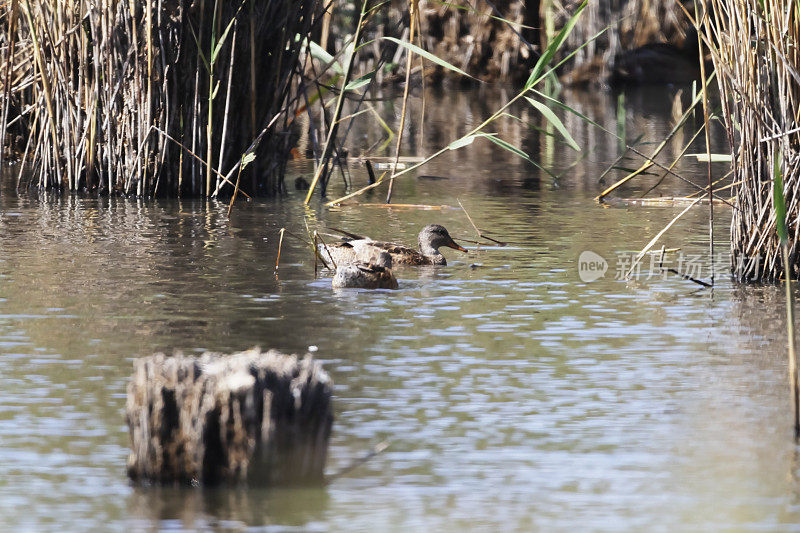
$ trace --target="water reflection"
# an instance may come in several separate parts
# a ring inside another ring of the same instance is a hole
[[[134,489],[129,497],[127,510],[130,518],[125,526],[135,529],[149,529],[150,525],[156,523],[167,529],[241,529],[250,526],[268,527],[273,525],[284,531],[295,527],[303,531],[324,531],[328,528],[316,519],[328,508],[329,497],[324,489],[301,488],[272,491],[264,489],[202,489],[149,487]]]

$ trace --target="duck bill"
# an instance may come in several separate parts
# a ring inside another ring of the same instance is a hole
[[[462,252],[467,252],[469,251],[465,248],[457,244],[455,241],[451,240],[446,246]]]

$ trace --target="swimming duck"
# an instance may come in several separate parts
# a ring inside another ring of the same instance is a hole
[[[333,288],[395,289],[399,289],[398,283],[390,268],[392,263],[392,258],[388,253],[382,251],[378,253],[363,247],[356,255],[356,262],[348,264],[344,263],[338,265],[332,281]]]
[[[464,252],[468,251],[456,243],[443,226],[434,224],[423,227],[418,236],[419,251],[394,243],[375,241],[364,237],[340,242],[325,246],[320,245],[320,252],[323,258],[327,260],[332,259],[337,266],[356,262],[358,254],[383,251],[390,255],[393,265],[439,265],[443,266],[447,264],[445,257],[440,253],[439,248],[445,246]]]

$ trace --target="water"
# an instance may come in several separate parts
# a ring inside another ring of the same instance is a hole
[[[327,225],[412,243],[423,223],[442,222],[456,237],[473,238],[473,230],[461,210],[360,207],[303,208],[295,190],[282,199],[238,205],[229,220],[225,205],[195,201],[150,201],[23,195],[4,189],[0,202],[0,508],[4,528],[54,530],[246,529],[331,531],[414,530],[690,529],[771,530],[799,529],[798,452],[792,441],[786,372],[784,321],[780,287],[739,287],[723,275],[712,293],[682,279],[651,275],[649,258],[635,281],[617,279],[622,259],[641,248],[680,208],[599,206],[591,198],[601,189],[595,179],[616,156],[616,145],[576,122],[568,125],[589,153],[574,166],[575,153],[508,120],[497,131],[563,174],[557,181],[481,140],[467,151],[449,153],[422,172],[450,179],[405,179],[397,183],[398,202],[455,206],[459,197],[478,225],[510,244],[462,253],[447,250],[448,268],[399,271],[400,291],[332,291],[328,274],[314,279],[313,259],[304,245],[287,237],[277,277],[274,272],[278,229],[285,224],[297,234]],[[384,440],[392,447],[328,487],[280,489],[143,489],[131,487],[125,475],[128,440],[124,417],[125,389],[134,357],[158,351],[240,350],[255,345],[300,353],[312,344],[334,379],[336,416],[328,470],[343,468]],[[452,121],[453,115],[479,118],[496,103],[491,96],[461,93],[439,99],[424,136],[411,131],[408,150],[428,148],[470,126]],[[701,208],[676,224],[664,240],[708,273],[706,211]],[[671,129],[669,101],[659,109],[653,96],[628,97],[628,135],[658,139]],[[616,125],[612,95],[571,95],[571,105],[598,113],[612,130]],[[606,277],[589,283],[579,280],[577,257],[589,249],[610,261]],[[717,208],[717,268],[725,269],[729,210]],[[617,195],[629,197],[648,189],[658,177],[646,177]],[[355,129],[353,144],[373,144],[380,130]],[[681,162],[680,171],[703,183],[702,167]],[[355,184],[365,183],[363,167],[351,165]],[[688,192],[686,186],[669,183],[663,192]],[[331,186],[331,196],[345,192],[338,178]]]

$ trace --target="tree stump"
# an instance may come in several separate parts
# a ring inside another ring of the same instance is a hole
[[[332,379],[309,354],[303,358],[255,348],[230,355],[209,352],[197,357],[154,355],[134,361],[134,373],[127,389],[126,417],[129,428],[132,451],[128,460],[128,474],[134,481],[167,484],[195,484],[246,483],[255,485],[317,482],[322,481],[332,423]]]

